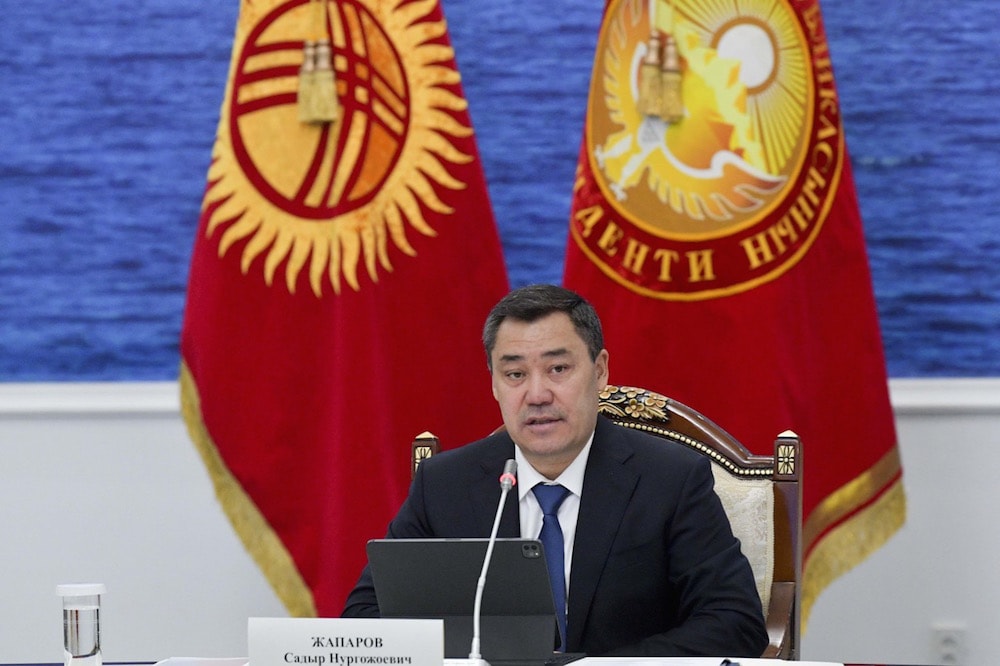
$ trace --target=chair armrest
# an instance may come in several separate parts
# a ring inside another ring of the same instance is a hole
[[[792,638],[795,634],[791,626],[794,621],[795,589],[795,584],[790,582],[775,582],[772,587],[771,595],[766,617],[766,629],[769,639],[769,644],[761,656],[762,658],[797,659],[797,646],[792,645]]]

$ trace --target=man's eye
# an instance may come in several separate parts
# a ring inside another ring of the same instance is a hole
[[[558,374],[565,372],[568,368],[568,365],[557,365],[552,367],[552,372]]]

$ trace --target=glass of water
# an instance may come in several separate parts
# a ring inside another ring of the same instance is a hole
[[[57,586],[57,595],[62,596],[63,606],[64,660],[66,666],[102,666],[100,634],[100,596],[106,592],[105,584],[65,584]]]

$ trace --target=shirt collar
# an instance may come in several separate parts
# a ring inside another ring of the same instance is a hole
[[[585,446],[569,466],[552,482],[532,467],[523,454],[520,448],[515,445],[515,459],[517,463],[518,496],[520,501],[537,483],[558,483],[570,490],[576,497],[581,497],[586,467],[594,437],[593,431]]]

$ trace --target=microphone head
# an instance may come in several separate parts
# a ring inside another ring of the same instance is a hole
[[[507,460],[504,465],[503,471],[499,478],[502,490],[510,490],[517,482],[516,477],[517,465],[516,460],[512,458]]]

